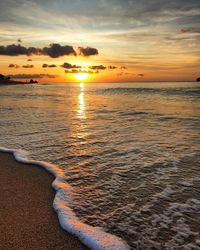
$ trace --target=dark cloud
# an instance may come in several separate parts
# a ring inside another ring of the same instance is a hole
[[[98,50],[95,48],[89,47],[83,48],[85,47],[78,47],[78,55],[85,56],[83,57],[88,57],[94,55],[98,55]]]
[[[19,68],[20,66],[16,64],[12,64],[12,63],[7,66],[10,68]]]
[[[93,66],[88,67],[92,70],[104,70],[107,68],[105,66],[101,65],[97,65]]]
[[[200,0],[151,0],[153,1],[142,0],[138,1],[134,0],[87,0],[83,1],[79,0],[68,1],[58,0],[55,5],[55,0],[32,0],[28,1],[22,0],[11,0],[7,1],[0,1],[0,24],[1,22],[0,40],[1,44],[11,44],[19,38],[23,38],[23,46],[25,41],[40,43],[45,37],[58,39],[57,42],[63,41],[67,35],[73,46],[73,40],[84,42],[84,33],[89,42],[87,45],[97,48],[101,46],[105,53],[104,63],[114,65],[127,65],[130,69],[135,66],[135,59],[131,59],[131,56],[152,56],[161,63],[165,63],[166,59],[172,63],[182,55],[182,62],[187,62],[188,54],[193,58],[199,55],[199,45],[200,37],[196,34],[192,34],[190,27],[200,27]],[[136,64],[152,65],[153,60],[147,62],[142,59]],[[110,41],[107,36],[112,36],[115,41]],[[67,26],[69,33],[62,29]],[[79,50],[74,49],[78,55],[80,50]],[[126,71],[122,69],[118,66],[119,71]],[[170,39],[165,39],[165,37],[173,37]],[[55,30],[59,37],[55,36]],[[85,47],[81,42],[79,45]],[[120,57],[117,51],[118,49],[120,53]],[[85,56],[86,52],[81,54]],[[181,28],[184,31],[180,32]],[[78,30],[82,32],[75,32]],[[159,53],[157,53],[159,47]]]
[[[182,28],[181,30],[180,28],[180,33],[184,34],[185,33],[200,33],[200,28]]]
[[[73,47],[72,46],[68,46],[68,45],[63,46],[59,44],[53,43],[55,44],[52,44],[48,47],[44,47],[42,50],[42,54],[45,55],[47,55],[53,58],[55,58],[68,55],[74,55],[75,57],[76,53]]]
[[[11,77],[9,78],[16,79],[24,79],[37,78],[35,79],[44,78],[55,78],[56,76],[57,75],[47,74],[12,74],[7,76]]]
[[[94,71],[90,70],[75,69],[70,69],[72,70],[65,70],[65,73],[68,74],[84,73],[89,74],[96,74],[100,72],[97,70]]]
[[[118,67],[114,66],[108,66],[108,69],[116,69]]]
[[[23,65],[22,68],[34,68],[34,65],[30,65],[26,64],[28,65]]]
[[[17,45],[13,44],[5,46],[0,46],[0,55],[16,56],[23,55],[31,56],[32,55],[44,55],[48,56],[52,58],[57,58],[63,56],[67,56],[72,55],[76,56],[77,54],[77,53],[72,46],[66,45],[63,46],[59,44],[55,43],[51,44],[47,47],[41,48],[29,47],[27,48],[19,44]],[[86,47],[87,48],[79,47],[78,49],[78,55],[86,57],[98,54],[98,50],[94,48]]]
[[[0,55],[17,56],[21,55],[25,55],[29,56],[34,54],[38,55],[36,54],[41,54],[41,50],[33,47],[26,48],[26,47],[19,45],[21,44],[17,45],[13,44],[12,45],[2,46],[0,46]]]
[[[77,65],[73,65],[69,63],[64,62],[66,63],[64,63],[60,66],[66,69],[78,69],[83,68],[81,66]]]
[[[180,32],[181,33],[190,33],[190,29],[186,28],[185,29],[181,29]]]
[[[131,73],[125,72],[121,72],[116,74],[118,75],[117,76],[130,75],[134,75]]]
[[[145,75],[143,74],[138,74],[138,76],[143,77]]]
[[[54,64],[43,64],[42,67],[45,68],[53,68],[58,67]]]
[[[81,66],[77,65],[73,65],[69,63],[62,63],[64,64],[60,66],[62,67],[68,70],[65,70],[65,73],[72,73],[72,74],[76,73],[80,73],[95,74],[99,73],[99,70],[105,70],[106,68],[105,66],[101,65],[99,65],[89,66],[88,69],[86,69]]]

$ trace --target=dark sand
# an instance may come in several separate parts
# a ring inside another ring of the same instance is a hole
[[[87,249],[77,238],[66,232],[60,227],[57,216],[52,207],[55,192],[51,186],[52,181],[55,180],[53,176],[41,167],[18,163],[16,162],[11,154],[0,152],[0,183],[1,193],[0,202],[0,249],[4,250],[19,249],[69,249],[71,250],[76,249]]]

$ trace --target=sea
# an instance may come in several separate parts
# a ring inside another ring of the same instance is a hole
[[[44,167],[54,174],[56,178],[52,186],[58,191],[52,205],[57,212],[61,226],[70,232],[76,235],[88,246],[93,249],[186,249],[200,249],[200,84],[196,82],[131,82],[129,83],[45,83],[25,85],[0,86],[0,144],[1,150],[11,150],[19,161],[29,161]]]

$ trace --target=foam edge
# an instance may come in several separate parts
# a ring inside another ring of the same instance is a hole
[[[37,161],[28,159],[28,155],[26,151],[22,150],[9,149],[0,147],[0,152],[10,153],[14,155],[14,157],[17,162],[29,164],[38,166],[42,167],[52,174],[55,178],[51,186],[56,190],[56,194],[53,203],[53,207],[56,212],[58,216],[59,222],[62,228],[66,231],[78,237],[82,243],[83,243],[88,247],[95,250],[128,250],[131,248],[123,240],[116,236],[109,233],[104,232],[101,227],[94,227],[81,222],[76,216],[72,210],[72,209],[67,206],[64,202],[63,197],[67,194],[66,190],[70,190],[71,186],[67,184],[62,181],[62,176],[63,172],[59,167],[50,163],[42,161]]]

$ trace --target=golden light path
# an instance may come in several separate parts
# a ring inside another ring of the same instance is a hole
[[[86,118],[85,115],[85,101],[84,86],[85,88],[84,83],[80,83],[80,93],[78,98],[79,102],[78,115],[80,119],[84,119]]]

